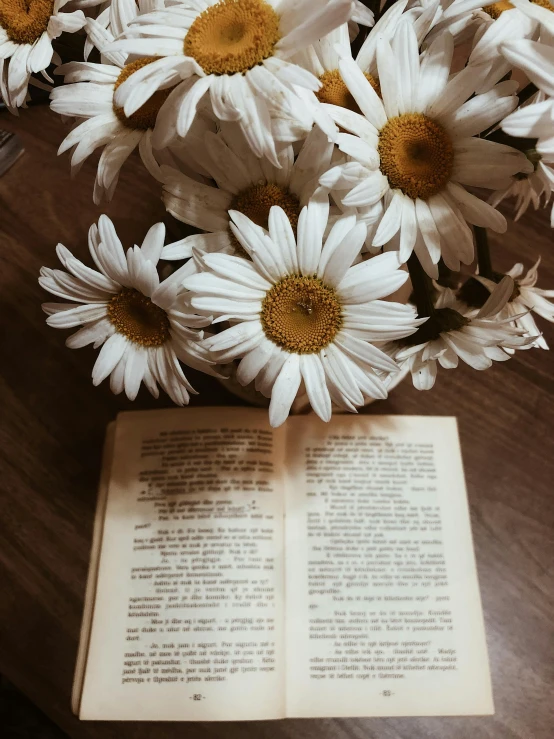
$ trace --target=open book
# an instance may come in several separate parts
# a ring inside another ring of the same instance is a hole
[[[266,410],[234,408],[186,409],[122,413],[108,431],[73,700],[74,711],[83,719],[148,720],[235,720],[315,717],[491,714],[493,709],[488,663],[456,421],[447,417],[339,416],[326,425],[314,416],[292,417],[276,431],[268,425]]]

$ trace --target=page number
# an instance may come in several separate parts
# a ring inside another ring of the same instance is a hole
[[[201,694],[196,693],[189,697],[193,700],[196,701],[200,701],[204,699],[204,696]]]
[[[383,690],[381,694],[384,697],[390,697],[395,694],[390,690]]]

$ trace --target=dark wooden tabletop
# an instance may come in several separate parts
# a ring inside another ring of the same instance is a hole
[[[110,394],[107,384],[93,389],[90,377],[94,354],[91,348],[74,351],[64,348],[65,332],[48,328],[39,304],[48,298],[37,285],[40,266],[57,266],[54,248],[59,240],[87,262],[86,233],[101,211],[92,204],[93,162],[86,164],[75,181],[70,179],[68,157],[55,155],[67,126],[44,106],[23,111],[19,119],[0,112],[0,128],[19,132],[27,152],[0,181],[0,351],[1,483],[0,522],[0,671],[23,691],[72,738],[152,739],[178,737],[329,739],[552,739],[554,722],[554,520],[553,355],[543,350],[529,350],[481,374],[467,367],[441,372],[433,392],[417,392],[408,381],[367,412],[408,414],[455,415],[459,421],[492,672],[496,714],[486,718],[306,720],[276,722],[183,724],[79,722],[70,712],[70,695],[83,602],[102,443],[106,425],[121,409],[170,406],[167,397],[154,401],[143,389],[134,405]],[[149,226],[165,216],[158,188],[135,159],[125,166],[114,201],[105,210],[113,219],[126,247],[140,241]],[[554,233],[548,225],[549,210],[530,214],[494,241],[495,266],[505,270],[521,259],[529,266],[542,253],[541,284],[554,289]],[[193,405],[238,403],[212,379],[192,373],[200,396],[193,399]],[[554,326],[542,322],[545,338],[554,347]]]

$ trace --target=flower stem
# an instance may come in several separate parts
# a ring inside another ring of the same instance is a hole
[[[415,253],[412,253],[407,262],[409,272],[413,290],[413,299],[415,303],[419,317],[431,316],[434,312],[433,295],[434,289],[430,278],[424,270]]]
[[[490,255],[487,232],[485,228],[476,226],[474,226],[474,230],[477,255],[479,270],[479,275],[492,280],[494,277]]]

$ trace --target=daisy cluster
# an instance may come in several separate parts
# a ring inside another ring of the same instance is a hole
[[[73,349],[90,343],[101,348],[92,373],[95,385],[109,377],[112,390],[134,399],[142,382],[155,396],[161,386],[177,404],[186,404],[193,389],[181,364],[219,376],[233,375],[270,398],[269,419],[274,426],[284,422],[296,397],[304,392],[318,416],[329,421],[333,407],[352,412],[373,398],[383,398],[401,374],[410,372],[417,389],[432,388],[438,368],[453,369],[461,361],[480,371],[528,346],[547,347],[531,313],[554,321],[553,291],[536,288],[538,262],[528,273],[519,263],[506,276],[492,269],[486,230],[505,233],[508,222],[495,206],[506,197],[516,197],[516,216],[550,201],[554,184],[554,9],[549,0],[506,0],[488,5],[478,0],[404,0],[362,3],[355,0],[4,0],[0,6],[0,94],[10,111],[25,106],[29,85],[57,81],[51,92],[51,110],[76,121],[60,147],[76,171],[95,150],[100,152],[93,195],[96,205],[113,198],[121,170],[135,150],[143,162],[145,176],[155,178],[168,213],[195,232],[168,245],[163,224],[153,225],[142,244],[125,251],[109,218],[101,216],[88,235],[93,270],[60,245],[56,249],[64,270],[42,269],[40,285],[65,302],[44,304],[50,326],[79,329],[66,342]],[[83,60],[61,64],[53,46],[63,31],[83,35]],[[399,301],[394,294],[410,279],[411,297]]]

